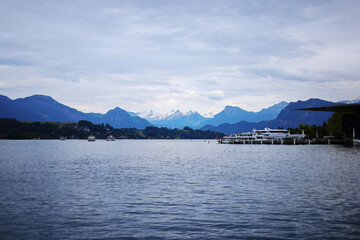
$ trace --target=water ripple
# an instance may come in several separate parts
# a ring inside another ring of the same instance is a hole
[[[0,150],[0,239],[200,239],[360,239],[360,148],[348,148],[337,146],[315,146],[219,145],[214,142],[167,140],[118,141],[110,143],[100,140],[90,144],[86,141],[1,141]]]

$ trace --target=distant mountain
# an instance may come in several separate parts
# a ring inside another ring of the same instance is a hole
[[[226,106],[221,112],[217,114],[211,119],[206,122],[206,124],[217,126],[223,123],[235,123],[245,119],[247,120],[250,119],[255,116],[255,112],[249,112],[242,109],[238,107],[232,106]]]
[[[240,122],[233,124],[225,123],[218,126],[206,125],[205,126],[201,128],[201,130],[205,130],[216,131],[222,132],[226,134],[237,133],[250,132],[254,129],[263,129],[266,127],[270,127],[269,121],[255,122],[240,121]]]
[[[139,116],[137,114],[133,112],[127,111],[127,112],[130,116],[134,117]]]
[[[139,112],[135,113],[136,115],[149,121],[157,120],[161,120],[165,118],[166,116],[167,115],[163,115],[159,113],[156,113],[152,110],[148,111]]]
[[[257,114],[254,119],[252,119],[254,122],[257,121],[271,120],[276,118],[282,110],[286,108],[287,107],[289,103],[284,101],[281,102],[270,107],[265,109],[260,110],[262,111],[257,112]]]
[[[44,122],[48,121],[57,122],[77,122],[80,120],[86,120],[95,123],[107,123],[116,128],[134,128],[143,129],[147,126],[154,126],[183,129],[186,126],[196,129],[200,128],[223,132],[227,133],[248,131],[254,128],[262,128],[267,126],[276,128],[280,126],[285,128],[296,127],[301,123],[316,124],[321,124],[332,114],[325,112],[295,111],[292,109],[331,105],[335,103],[317,99],[310,99],[306,101],[300,101],[291,103],[281,102],[258,112],[250,112],[234,106],[226,106],[225,109],[217,114],[212,118],[206,118],[197,112],[190,111],[185,114],[178,110],[173,110],[166,114],[158,114],[152,111],[139,113],[128,112],[118,107],[109,111],[105,114],[95,113],[84,113],[75,109],[62,104],[48,96],[40,95],[36,95],[29,97],[12,100],[5,96],[0,95],[0,118],[13,118],[23,121],[37,121]],[[353,103],[360,102],[360,98],[350,101]]]
[[[60,122],[77,122],[80,120],[86,120],[95,123],[107,123],[116,128],[129,128],[131,127],[143,129],[147,126],[152,126],[152,124],[145,120],[138,117],[132,117],[124,110],[117,108],[111,110],[105,114],[95,113],[85,113],[69,107],[60,103],[48,96],[38,95],[12,100],[5,96],[0,95],[0,118],[14,118],[21,121]]]
[[[359,97],[351,101],[351,103],[360,103],[360,95]]]
[[[258,112],[253,112],[244,110],[238,107],[230,106],[226,106],[224,110],[217,114],[211,119],[204,124],[210,125],[217,126],[224,123],[228,123],[233,124],[241,121],[256,122],[275,119],[282,109],[283,109],[289,104],[283,101],[268,108],[262,110]]]
[[[115,128],[136,128],[143,129],[148,126],[149,126],[153,125],[148,122],[148,121],[137,116],[132,117],[128,112],[118,107],[114,108],[115,109],[110,110],[99,119],[99,120],[95,121],[95,123],[107,123],[114,127]]]
[[[328,118],[332,115],[332,112],[305,111],[299,110],[294,110],[297,109],[306,108],[319,107],[335,105],[338,103],[336,103],[319,99],[310,99],[306,101],[299,101],[291,103],[284,109],[280,113],[276,119],[272,121],[272,126],[275,127],[281,126],[285,128],[293,128],[298,127],[300,123],[303,123],[311,125],[321,125],[324,121],[326,122]]]
[[[197,129],[205,125],[212,125],[216,126],[225,123],[235,123],[244,120],[249,121],[256,122],[264,120],[270,120],[275,119],[282,109],[286,107],[288,103],[283,101],[268,108],[262,110],[258,112],[250,112],[242,109],[238,107],[230,106],[226,106],[224,110],[217,114],[213,112],[209,112],[208,114],[202,115],[197,112],[190,111],[185,114],[179,110],[173,110],[169,113],[163,114],[156,113],[152,110],[148,112],[147,111],[135,113],[139,116],[147,120],[156,126],[162,127],[175,128],[182,128],[186,126]]]
[[[339,103],[349,104],[354,103],[360,103],[360,97],[357,98],[353,100],[348,100],[340,101]]]
[[[47,121],[68,122],[66,121],[72,122],[77,121],[82,119],[86,120],[94,116],[89,116],[82,112],[59,103],[52,98],[48,96],[40,95],[34,95],[34,96],[12,100],[5,96],[0,96],[0,118],[14,118],[18,120],[27,121],[38,121],[43,122]]]
[[[150,118],[146,118],[153,124],[160,127],[177,128],[182,128],[186,126],[193,128],[199,128],[208,119],[204,117],[197,112],[194,112],[190,111],[185,114],[178,110],[174,111],[174,110],[169,113],[160,117],[149,119]]]
[[[179,110],[172,110],[172,111],[166,114],[165,115],[163,119],[161,120],[176,120],[182,118],[185,114],[183,113]]]
[[[252,112],[246,111],[238,107],[226,106],[224,110],[217,114],[211,112],[204,114],[200,114],[197,112],[190,111],[185,114],[179,110],[172,110],[171,112],[164,114],[160,114],[153,111],[149,111],[139,112],[135,114],[145,119],[156,126],[160,127],[177,128],[182,128],[186,126],[197,129],[207,124],[212,125],[219,125],[223,123],[235,123],[244,120],[256,122],[264,120],[268,120],[275,119],[280,112],[288,103],[283,101],[268,108],[262,110],[258,112]]]
[[[199,114],[206,118],[212,118],[218,113],[214,111],[212,111],[210,112],[201,113]]]
[[[203,130],[219,131],[228,134],[236,132],[238,133],[250,131],[255,128],[256,129],[262,129],[265,127],[276,128],[280,127],[287,128],[294,128],[298,127],[302,123],[312,125],[320,125],[329,118],[333,114],[330,112],[302,111],[294,109],[317,107],[336,105],[336,103],[322,100],[318,99],[310,99],[306,101],[293,102],[289,104],[280,112],[276,119],[271,120],[267,121],[254,122],[242,121],[234,124],[230,124],[226,123],[218,126],[207,125],[201,128]]]

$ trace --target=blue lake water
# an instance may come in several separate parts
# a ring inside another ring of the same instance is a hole
[[[119,140],[114,142],[75,140],[62,141],[54,140],[27,140],[21,141],[0,141],[0,239],[225,239],[360,239],[360,148],[326,145],[220,145],[214,141],[208,142],[196,140]]]

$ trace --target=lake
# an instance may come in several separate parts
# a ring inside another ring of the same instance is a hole
[[[349,147],[329,145],[221,145],[214,141],[192,140],[125,140],[88,142],[84,140],[1,140],[0,145],[0,239],[224,239],[360,239],[360,147]]]

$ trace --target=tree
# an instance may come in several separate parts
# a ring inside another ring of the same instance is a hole
[[[331,134],[337,138],[343,138],[342,121],[343,113],[336,112],[332,114],[332,115],[328,120],[327,132],[328,130],[329,134]]]

